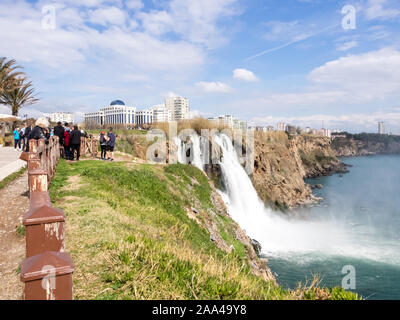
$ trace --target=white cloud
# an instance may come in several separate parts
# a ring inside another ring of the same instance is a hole
[[[398,71],[400,68],[400,52],[391,48],[385,48],[380,50],[357,55],[351,55],[328,62],[324,65],[313,70],[308,77],[314,83],[327,86],[345,91],[356,96],[362,96],[368,99],[374,98],[376,99],[383,98],[389,94],[400,93],[400,74]]]
[[[329,62],[311,71],[308,75],[309,84],[305,87],[294,92],[263,92],[259,94],[253,94],[250,98],[232,101],[229,106],[238,110],[244,109],[248,112],[264,113],[268,110],[279,110],[283,112],[299,112],[299,110],[317,110],[321,108],[328,110],[333,108],[356,107],[378,105],[387,105],[389,101],[397,101],[400,97],[400,56],[400,52],[392,48],[385,48],[380,50],[357,55],[349,55]]]
[[[105,7],[95,10],[60,6],[57,10],[57,28],[53,30],[42,30],[41,25],[41,11],[21,1],[14,6],[11,2],[2,3],[0,5],[0,30],[7,30],[7,32],[0,32],[0,43],[9,45],[1,47],[2,55],[15,58],[20,64],[32,63],[37,67],[50,67],[64,73],[77,73],[82,68],[87,69],[92,63],[96,70],[110,68],[115,74],[115,70],[142,72],[158,70],[180,72],[186,72],[204,63],[205,50],[185,41],[162,39],[144,32],[129,30],[123,25],[126,21],[124,12],[116,7]],[[106,27],[102,32],[87,26],[82,22],[90,21],[104,25],[111,23],[113,27]],[[73,18],[74,23],[70,22],[69,18]]]
[[[256,82],[260,80],[254,75],[254,74],[252,71],[245,69],[238,68],[233,71],[233,77],[234,79],[241,80],[247,82]]]
[[[212,0],[192,1],[182,0],[173,0],[167,4],[164,10],[155,10],[148,12],[141,12],[138,16],[142,22],[144,29],[150,33],[159,35],[173,32],[191,43],[203,45],[209,48],[215,48],[225,43],[230,30],[224,30],[221,26],[220,22],[225,19],[228,19],[240,13],[237,7],[238,0],[220,0],[218,1]]]
[[[390,19],[395,18],[400,16],[400,10],[391,8],[387,8],[387,0],[369,0],[366,7],[365,12],[366,17],[368,20],[379,19]]]
[[[337,49],[339,51],[345,51],[349,50],[358,46],[358,42],[356,41],[348,41],[350,42],[346,42],[338,46]]]
[[[125,21],[126,17],[125,12],[120,9],[116,7],[106,7],[98,9],[97,9],[89,13],[90,21],[91,22],[95,24],[106,26],[108,24],[117,25],[121,26],[125,25]]]
[[[126,7],[130,9],[135,10],[141,9],[145,6],[144,5],[142,1],[143,0],[129,0],[125,2]]]
[[[196,85],[199,88],[203,91],[209,93],[230,93],[233,91],[231,87],[228,85],[224,83],[220,82],[208,82],[200,81],[202,82],[197,82]]]

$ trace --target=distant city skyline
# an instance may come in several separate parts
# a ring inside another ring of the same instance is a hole
[[[18,1],[4,0],[0,2],[0,55],[17,61],[31,78],[41,98],[39,103],[22,109],[20,115],[36,116],[61,110],[74,112],[76,121],[83,121],[83,113],[97,111],[99,107],[115,99],[123,99],[127,104],[142,109],[158,104],[167,97],[182,96],[191,99],[191,115],[202,115],[205,119],[227,113],[252,125],[275,125],[280,122],[306,127],[320,128],[323,121],[326,128],[342,129],[351,132],[377,132],[377,122],[385,122],[386,132],[400,133],[400,43],[397,36],[400,30],[400,3],[395,0],[364,0],[350,1],[289,0],[284,2],[276,0],[190,0],[153,1],[149,0],[103,0],[87,1],[65,0],[22,0]],[[356,21],[348,21],[341,9],[346,5],[354,6]],[[42,9],[47,5],[54,6],[54,25],[50,12]],[[10,113],[6,106],[0,106],[0,113]]]

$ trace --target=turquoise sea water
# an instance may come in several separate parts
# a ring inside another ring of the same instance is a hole
[[[355,291],[365,299],[400,299],[400,155],[383,155],[379,156],[348,158],[341,159],[346,163],[352,165],[348,174],[311,179],[306,182],[313,184],[323,184],[323,189],[313,191],[316,195],[325,198],[321,204],[301,211],[306,220],[315,221],[333,221],[344,226],[347,234],[346,241],[338,238],[337,243],[341,243],[343,250],[333,254],[329,249],[312,252],[275,256],[267,256],[270,268],[276,273],[278,282],[285,287],[294,288],[300,282],[304,283],[317,273],[322,280],[320,286],[341,286],[343,277],[342,268],[348,265],[353,266],[355,270]],[[335,242],[334,231],[332,229],[333,236],[329,235]]]

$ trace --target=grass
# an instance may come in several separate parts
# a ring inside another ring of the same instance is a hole
[[[25,166],[19,170],[18,171],[11,174],[2,180],[0,182],[0,190],[4,188],[10,183],[12,182],[21,176],[27,169],[27,167]]]
[[[280,299],[356,298],[354,294],[337,289],[300,288],[294,291],[284,290],[272,281],[255,274],[250,264],[250,248],[238,239],[236,224],[216,206],[212,199],[213,191],[206,176],[195,167],[178,164],[169,166],[116,163],[106,163],[92,160],[70,163],[61,160],[50,188],[50,194],[54,205],[64,210],[67,216],[66,246],[74,261],[76,268],[74,275],[74,293],[76,299]],[[215,232],[218,241],[210,241],[210,232]],[[193,213],[192,208],[197,208],[198,214]]]

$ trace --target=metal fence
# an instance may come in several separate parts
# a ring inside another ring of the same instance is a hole
[[[50,182],[55,175],[56,167],[60,157],[60,146],[58,137],[52,136],[47,145],[44,140],[29,140],[29,152],[22,153],[21,159],[27,161],[30,204],[29,210],[23,218],[23,223],[26,229],[26,259],[22,262],[20,278],[25,285],[25,300],[71,300],[73,296],[73,290],[72,275],[74,271],[74,267],[71,257],[65,250],[65,215],[63,211],[52,206],[48,190]],[[97,156],[97,140],[82,138],[81,149],[81,155]]]

